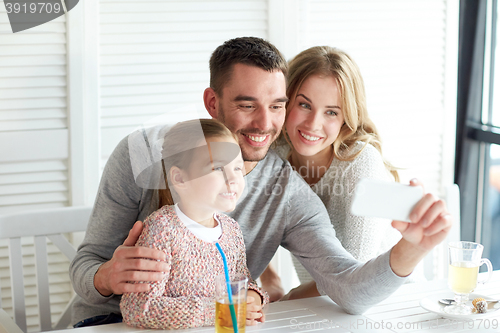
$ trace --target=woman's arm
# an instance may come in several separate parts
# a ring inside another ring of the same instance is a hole
[[[261,275],[260,280],[262,284],[262,288],[267,292],[269,296],[270,302],[279,301],[284,295],[284,290],[282,286],[281,280],[278,274],[272,264],[271,262]]]

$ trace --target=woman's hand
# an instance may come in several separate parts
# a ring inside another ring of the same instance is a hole
[[[247,295],[247,306],[246,325],[249,326],[257,325],[258,322],[263,323],[265,320],[265,316],[262,310],[261,297],[258,293],[253,290],[248,290]]]
[[[260,279],[263,289],[268,293],[270,302],[274,302],[280,300],[284,295],[284,290],[281,283],[281,279],[271,263],[269,264],[261,275]]]
[[[280,299],[280,301],[299,299],[312,297],[321,296],[322,295],[318,292],[316,283],[313,279],[312,281],[302,284],[295,288],[294,288],[287,294]]]

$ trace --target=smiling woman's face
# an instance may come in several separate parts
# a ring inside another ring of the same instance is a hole
[[[330,147],[336,139],[344,122],[344,118],[342,110],[340,91],[337,82],[333,76],[326,76],[314,75],[309,77],[304,81],[295,98],[292,102],[291,108],[285,123],[286,129],[294,149],[301,155],[306,156],[313,156],[324,151]]]

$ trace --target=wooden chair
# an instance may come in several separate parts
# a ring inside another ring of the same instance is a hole
[[[47,248],[47,238],[71,261],[77,252],[63,234],[76,232],[85,231],[92,208],[84,206],[76,206],[26,212],[0,216],[0,239],[9,239],[9,260],[14,320],[17,325],[23,332],[27,332],[26,312],[24,286],[22,254],[21,249],[21,237],[34,237],[36,280],[38,300],[38,308],[41,331],[65,328],[70,324],[71,316],[70,312],[75,296],[66,307],[57,323],[53,327],[51,320],[51,309],[49,293],[49,278]],[[7,313],[0,309],[4,318]],[[1,327],[10,324],[0,323]],[[2,307],[0,297],[0,308]]]
[[[1,308],[0,309],[0,332],[5,333],[23,333],[23,331],[19,328],[8,314]]]

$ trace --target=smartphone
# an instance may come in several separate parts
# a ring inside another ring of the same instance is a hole
[[[353,202],[351,208],[351,213],[358,216],[384,218],[395,220],[410,222],[409,215],[417,203],[423,196],[423,188],[419,186],[411,186],[398,183],[373,179],[363,178],[358,183],[355,189]]]

